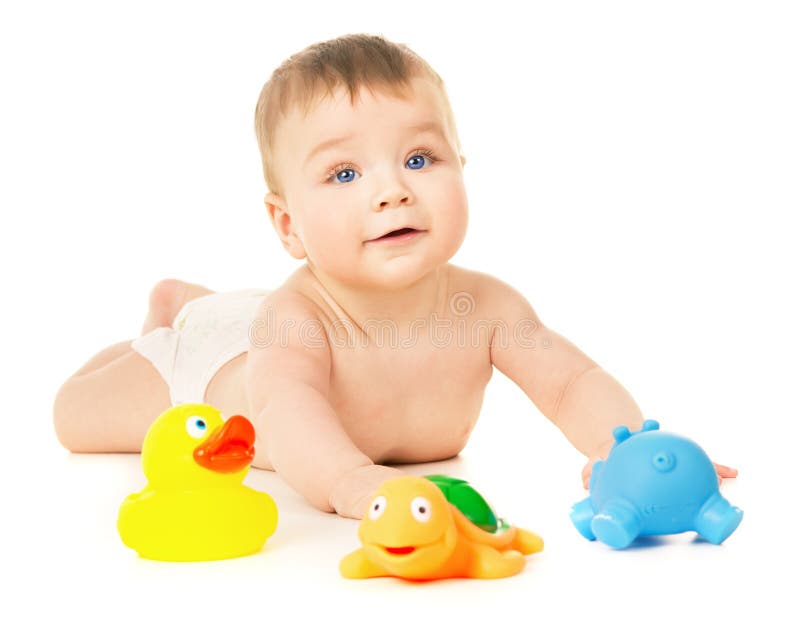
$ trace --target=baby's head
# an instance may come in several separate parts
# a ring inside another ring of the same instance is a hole
[[[269,193],[264,202],[285,249],[295,258],[304,259],[319,273],[356,288],[404,288],[451,259],[464,239],[467,223],[467,204],[462,173],[463,161],[454,120],[442,81],[427,63],[405,46],[394,44],[379,36],[351,35],[311,46],[283,62],[263,88],[256,109],[256,131]],[[404,228],[414,228],[417,232],[395,239],[376,240],[387,233]]]

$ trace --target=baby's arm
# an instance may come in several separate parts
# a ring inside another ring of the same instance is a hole
[[[496,326],[492,335],[491,358],[493,365],[519,385],[544,415],[561,430],[573,446],[588,457],[605,455],[613,442],[612,429],[623,423],[634,429],[643,421],[642,413],[629,393],[609,374],[568,340],[543,325],[529,303],[518,291],[498,280],[494,280],[491,296],[493,316],[500,318],[501,333]]]
[[[246,381],[248,398],[258,439],[263,442],[271,465],[287,483],[319,509],[355,519],[363,516],[370,496],[384,480],[404,474],[399,470],[374,464],[348,437],[328,399],[331,365],[330,347],[322,324],[316,317],[309,301],[295,292],[279,292],[270,296],[260,310],[251,335],[251,345],[247,360]],[[260,343],[259,339],[267,340],[271,334],[273,343]],[[259,463],[258,442],[255,449]]]
[[[490,299],[508,336],[505,340],[495,327],[492,337],[491,358],[493,365],[519,385],[546,417],[559,427],[573,446],[589,458],[581,474],[586,488],[594,462],[607,456],[613,444],[612,429],[619,425],[627,425],[632,429],[637,429],[643,421],[642,413],[631,396],[620,383],[565,338],[544,326],[526,299],[509,285],[493,278]],[[730,478],[738,475],[736,470],[723,465],[715,464],[719,478]]]

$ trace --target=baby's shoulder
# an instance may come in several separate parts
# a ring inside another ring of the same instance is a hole
[[[511,298],[520,294],[515,288],[498,278],[490,274],[457,266],[450,264],[449,285],[448,285],[450,297],[460,294],[469,294],[474,300],[476,307],[484,307],[493,308],[498,304],[506,302]]]
[[[298,319],[317,319],[319,315],[319,307],[314,298],[293,275],[280,286],[268,292],[263,298],[258,310],[259,315],[267,315]]]

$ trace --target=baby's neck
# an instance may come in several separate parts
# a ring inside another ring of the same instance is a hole
[[[406,326],[419,319],[427,321],[435,314],[440,317],[445,313],[449,268],[449,264],[442,265],[407,287],[399,290],[371,289],[354,289],[320,272],[310,264],[306,266],[318,283],[316,287],[319,293],[325,297],[340,319],[350,321],[362,330],[366,321],[390,320],[401,326]]]

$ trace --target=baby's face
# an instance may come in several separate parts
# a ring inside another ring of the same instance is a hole
[[[447,262],[456,252],[466,233],[468,210],[461,164],[441,93],[429,80],[418,78],[405,99],[362,90],[354,106],[344,88],[320,103],[305,118],[297,109],[280,122],[275,141],[274,162],[285,193],[272,201],[287,212],[291,229],[312,265],[327,275],[354,287],[400,289]],[[417,231],[393,239],[377,239],[388,233],[406,227]]]

